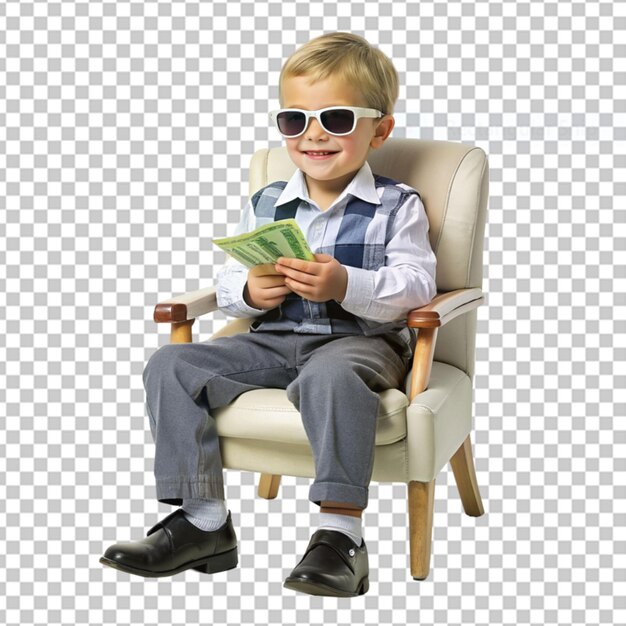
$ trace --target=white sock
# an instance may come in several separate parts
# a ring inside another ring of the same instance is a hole
[[[325,513],[320,513],[319,526],[318,530],[322,528],[341,532],[351,538],[357,546],[361,546],[362,540],[361,518],[348,515]]]
[[[228,513],[226,506],[225,500],[217,499],[183,499],[183,503],[182,508],[184,512],[186,519],[195,526],[205,531],[210,531],[217,530],[226,523]]]

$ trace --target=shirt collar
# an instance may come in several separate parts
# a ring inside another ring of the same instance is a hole
[[[349,194],[362,199],[373,204],[380,205],[381,201],[376,190],[373,173],[367,161],[363,165],[358,171],[347,186],[333,203],[334,206]],[[303,171],[298,168],[290,179],[274,205],[282,205],[297,198],[310,202],[312,201],[309,197]]]

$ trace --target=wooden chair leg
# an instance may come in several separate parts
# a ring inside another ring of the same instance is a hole
[[[410,567],[412,577],[417,580],[425,580],[429,574],[432,542],[432,533],[434,506],[434,496],[435,480],[427,483],[412,481],[408,483],[408,500],[410,547]]]
[[[469,435],[453,456],[450,461],[464,509],[467,515],[477,517],[484,514],[484,510],[477,482],[472,452],[471,439]]]
[[[258,490],[258,495],[263,498],[268,499],[272,499],[276,498],[280,484],[281,475],[261,474]]]

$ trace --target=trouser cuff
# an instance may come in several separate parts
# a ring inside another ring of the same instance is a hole
[[[323,483],[313,483],[310,488],[309,493],[309,500],[321,507],[321,501],[333,501],[347,504],[351,504],[365,510],[368,503],[368,495],[369,489],[352,485],[336,483],[325,482]]]
[[[182,500],[192,498],[208,499],[211,498],[225,500],[224,485],[222,481],[216,481],[213,479],[200,479],[191,481],[187,479],[161,479],[156,481],[156,494],[159,501],[167,504],[182,505]]]

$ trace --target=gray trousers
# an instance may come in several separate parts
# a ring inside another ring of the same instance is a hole
[[[309,335],[290,332],[249,332],[199,343],[171,344],[159,348],[148,361],[143,376],[146,393],[146,407],[156,448],[154,469],[158,501],[180,505],[183,498],[224,498],[223,467],[212,409],[224,406],[246,391],[266,387],[286,389],[288,397],[300,413],[314,456],[316,475],[309,492],[309,500],[319,505],[323,501],[334,501],[366,508],[368,501],[368,488],[372,472],[379,397],[378,392],[403,385],[409,364],[400,347],[390,336],[334,335]]]

